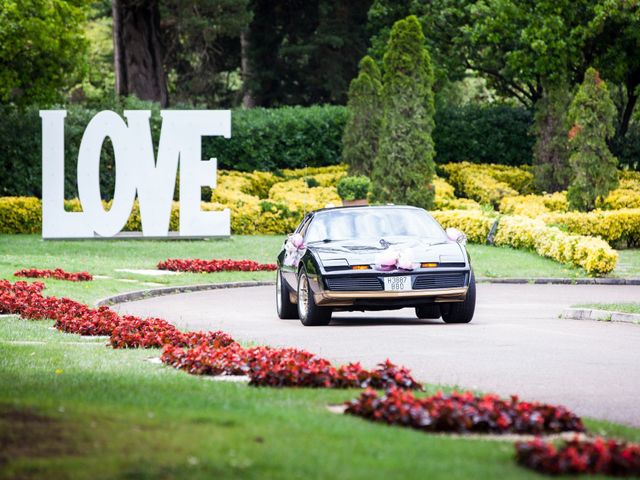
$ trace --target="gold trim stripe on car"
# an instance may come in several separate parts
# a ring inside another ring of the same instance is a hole
[[[335,291],[325,290],[319,293],[314,294],[314,299],[318,305],[330,303],[334,301],[343,301],[347,302],[362,299],[392,299],[405,298],[428,297],[439,297],[434,301],[446,301],[455,298],[460,298],[463,300],[467,293],[468,287],[461,287],[457,288],[435,289],[422,290],[402,291]]]

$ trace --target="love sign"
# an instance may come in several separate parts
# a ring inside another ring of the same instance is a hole
[[[136,195],[139,201],[143,237],[167,237],[177,172],[179,167],[179,189],[180,211],[179,236],[222,236],[230,234],[230,210],[207,212],[200,209],[201,186],[216,187],[217,162],[215,158],[206,161],[201,159],[201,140],[203,136],[222,136],[230,139],[231,127],[231,111],[187,111],[169,110],[161,112],[162,124],[157,159],[155,158],[149,122],[151,114],[148,110],[124,111],[126,122],[115,112],[103,111],[94,116],[87,126],[81,141],[78,155],[77,182],[82,212],[65,212],[64,207],[64,119],[67,111],[61,110],[39,111],[42,119],[42,172],[43,238],[76,238],[111,237],[121,231],[130,216]],[[115,159],[115,188],[111,208],[104,210],[100,189],[100,157],[104,141],[108,136],[112,141]]]

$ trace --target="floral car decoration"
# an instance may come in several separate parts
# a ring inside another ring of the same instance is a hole
[[[283,262],[287,265],[292,266],[297,264],[300,260],[304,254],[306,249],[302,235],[299,233],[295,233],[290,235],[284,245],[285,254]]]

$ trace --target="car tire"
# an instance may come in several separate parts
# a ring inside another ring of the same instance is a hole
[[[298,281],[298,303],[297,307],[298,313],[298,317],[304,326],[325,326],[329,324],[331,320],[332,310],[331,308],[317,306],[312,293],[309,280],[304,268],[300,270]]]
[[[474,314],[476,301],[476,287],[474,274],[471,271],[471,276],[466,298],[463,302],[457,302],[443,305],[442,312],[442,317],[445,323],[469,323],[472,319]]]
[[[422,305],[415,308],[416,316],[420,319],[437,319],[441,317],[440,304],[428,304],[426,305]]]
[[[298,318],[298,313],[297,306],[290,301],[290,290],[286,283],[282,277],[282,273],[279,268],[276,273],[276,308],[279,319],[294,319]]]

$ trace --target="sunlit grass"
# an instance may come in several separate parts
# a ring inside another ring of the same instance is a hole
[[[145,361],[160,354],[158,350],[112,350],[103,339],[87,339],[50,330],[51,322],[29,322],[12,317],[0,319],[0,385],[7,388],[0,389],[0,443],[32,437],[31,444],[0,469],[0,478],[319,478],[488,478],[536,478],[533,473],[515,466],[513,443],[441,437],[396,427],[374,424],[358,418],[330,413],[325,407],[356,397],[357,390],[268,389],[213,381]],[[587,420],[588,427],[595,432],[638,441],[640,430]],[[16,412],[26,411],[50,418],[53,422],[12,422]],[[58,438],[54,456],[47,439]],[[430,386],[425,394],[434,392],[438,387]]]

